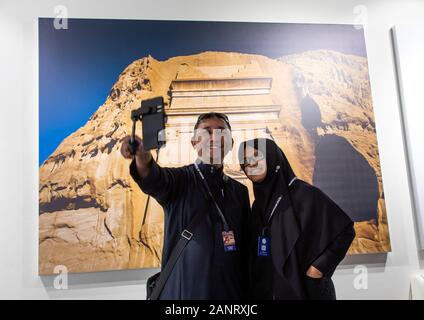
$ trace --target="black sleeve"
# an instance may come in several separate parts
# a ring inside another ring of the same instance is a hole
[[[344,258],[352,242],[355,237],[355,231],[352,223],[345,228],[326,249],[312,264],[316,268],[323,273],[323,275],[327,277],[331,277],[338,265]]]
[[[176,199],[184,184],[184,170],[181,168],[162,168],[153,160],[152,160],[149,173],[146,177],[142,178],[138,173],[136,166],[135,160],[133,160],[130,165],[130,175],[138,185],[142,191],[156,199],[161,205],[165,205],[174,199]]]

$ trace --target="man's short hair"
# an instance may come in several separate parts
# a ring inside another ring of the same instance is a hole
[[[215,118],[223,120],[226,124],[229,130],[232,131],[231,126],[229,122],[228,116],[223,113],[215,112],[210,112],[206,113],[200,114],[194,127],[194,130],[196,130],[202,121],[213,118]]]

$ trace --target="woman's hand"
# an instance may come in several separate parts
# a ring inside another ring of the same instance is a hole
[[[307,276],[313,278],[321,278],[323,277],[323,273],[312,265],[308,268],[308,269],[306,273]]]

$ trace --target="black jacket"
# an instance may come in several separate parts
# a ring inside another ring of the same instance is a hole
[[[204,216],[197,228],[197,232],[184,250],[173,270],[162,292],[160,299],[241,299],[246,297],[248,281],[247,267],[247,236],[248,218],[250,210],[248,191],[245,186],[225,175],[222,170],[206,164],[199,163],[200,168],[208,183],[235,236],[237,250],[233,252],[225,252],[222,239],[223,223],[216,209],[207,196],[201,179],[193,164],[177,168],[163,168],[153,161],[148,176],[144,178],[139,177],[134,160],[130,166],[130,173],[143,192],[154,197],[163,208],[165,213],[164,240],[162,259],[162,267],[166,264],[175,245],[178,241],[181,233],[190,223],[195,215],[199,214]]]
[[[241,147],[239,158],[243,158],[244,145],[249,145],[266,155],[267,174],[263,182],[253,184],[255,199],[252,209],[250,246],[251,250],[251,291],[254,298],[267,299],[335,299],[335,292],[331,278],[337,266],[344,257],[355,235],[352,221],[342,209],[319,189],[303,181],[297,179],[283,151],[271,139],[256,139],[245,142]],[[258,256],[257,252],[258,244],[258,237],[263,231],[264,226],[266,235],[270,237],[270,255],[266,257]],[[325,275],[320,279],[313,279],[306,276],[306,271],[312,264]],[[271,211],[275,206],[275,210],[270,221]],[[275,204],[281,196],[281,201]]]

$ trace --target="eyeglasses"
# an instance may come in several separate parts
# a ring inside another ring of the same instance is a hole
[[[209,113],[204,113],[200,115],[199,116],[198,120],[201,120],[207,117],[215,116],[222,119],[226,121],[229,121],[229,119],[227,115],[222,113],[216,112],[211,112]]]
[[[217,112],[208,112],[210,113],[206,113],[200,114],[195,125],[195,128],[199,127],[198,126],[203,120],[215,117],[221,119],[225,122],[227,126],[230,130],[231,132],[231,127],[228,116],[226,114]]]
[[[253,165],[257,164],[257,163],[265,158],[264,154],[261,152],[257,153],[259,154],[249,157],[245,157],[244,159],[244,163],[241,164],[241,165],[243,168],[248,165]]]

